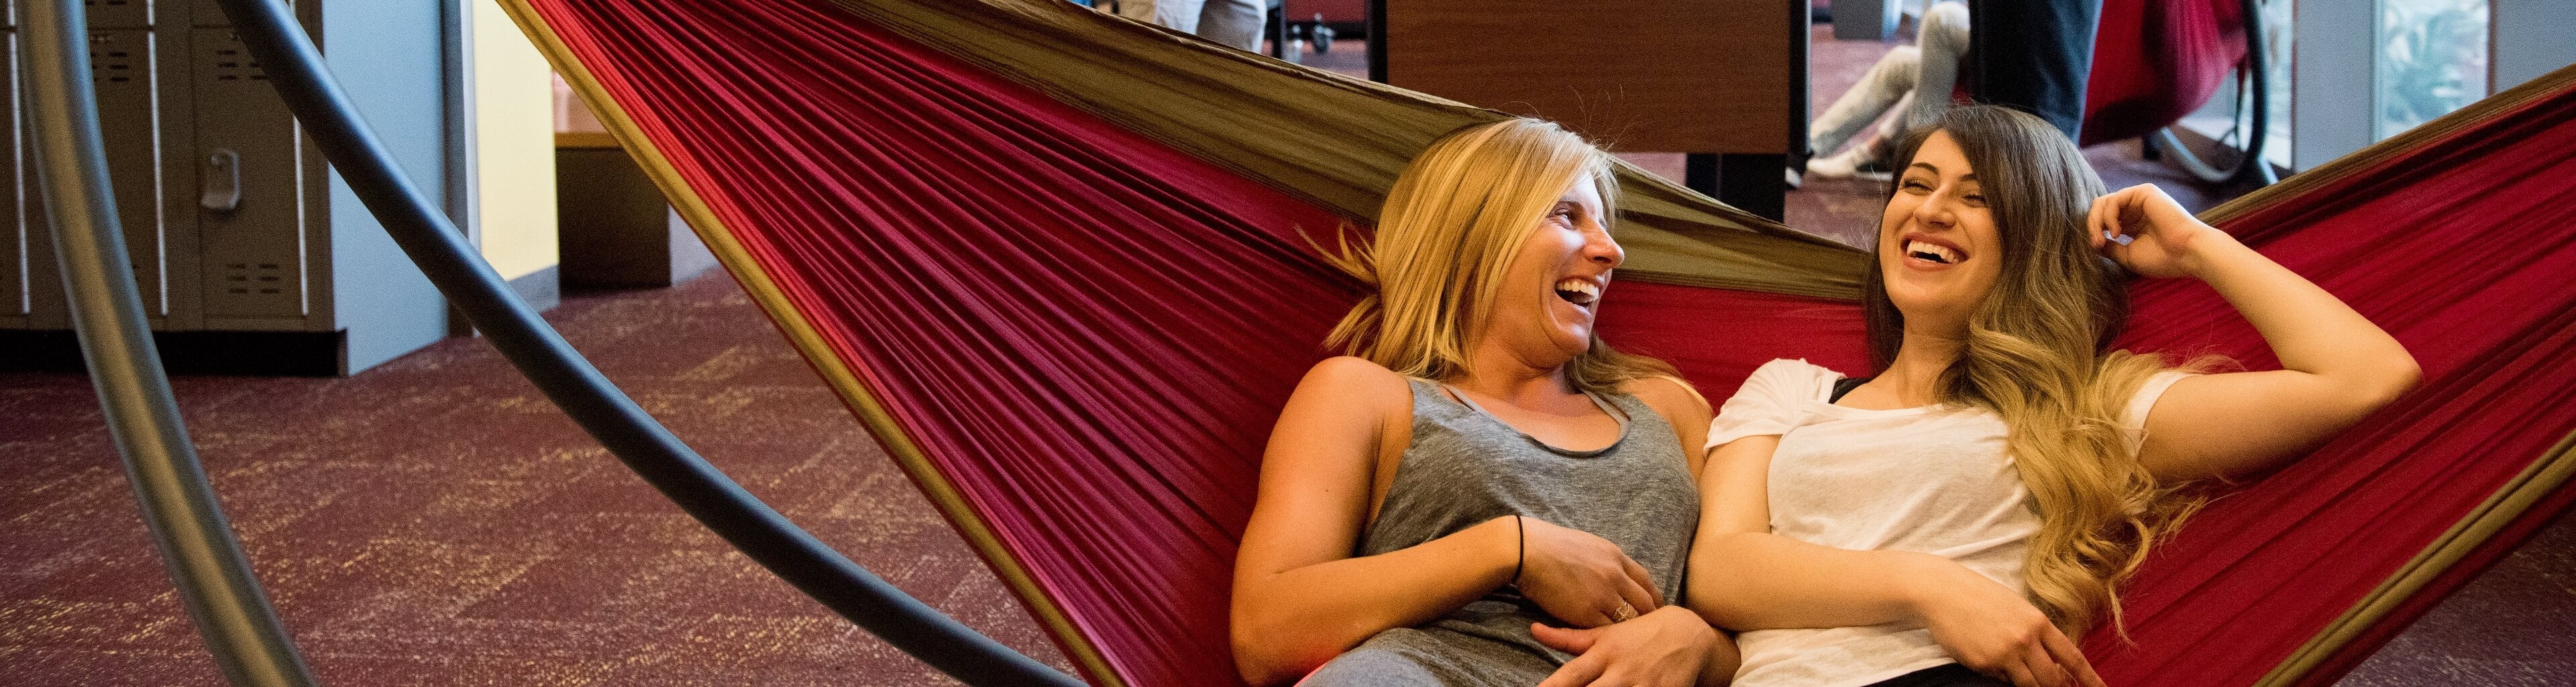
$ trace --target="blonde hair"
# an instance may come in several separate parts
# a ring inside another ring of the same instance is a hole
[[[1958,108],[1908,138],[1896,160],[1906,164],[1934,132],[1947,132],[1975,170],[2000,236],[2002,272],[1991,293],[1969,318],[1969,333],[1960,357],[1937,381],[1941,401],[1983,407],[1996,413],[2007,427],[2006,445],[2042,523],[2028,547],[2025,575],[2034,603],[2071,636],[2080,636],[2106,614],[2125,639],[2118,592],[2156,545],[2206,502],[2201,491],[2158,480],[2139,460],[2125,418],[2128,403],[2149,378],[2167,368],[2162,358],[2111,349],[2129,311],[2125,276],[2091,247],[2086,222],[2092,201],[2106,190],[2077,149],[2055,128],[2035,116],[1996,106]],[[1883,276],[1875,267],[1864,276],[1863,304],[1871,357],[1881,370],[1892,361],[1902,340],[1903,316],[1885,294]],[[2197,370],[2221,363],[2206,358],[2186,366]]]
[[[1547,120],[1515,118],[1463,128],[1435,141],[1406,167],[1390,190],[1370,243],[1354,246],[1346,224],[1337,250],[1327,253],[1335,265],[1375,288],[1333,330],[1324,344],[1411,377],[1444,381],[1462,375],[1513,258],[1567,191],[1588,171],[1603,201],[1605,227],[1616,217],[1617,185],[1607,153]],[[1567,379],[1578,391],[1609,392],[1628,380],[1674,375],[1672,367],[1653,358],[1617,353],[1594,335],[1588,349],[1566,365]]]

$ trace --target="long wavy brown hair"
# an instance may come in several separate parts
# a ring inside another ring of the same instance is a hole
[[[2117,592],[2155,545],[2205,502],[2195,490],[2161,482],[2140,463],[2123,416],[2131,398],[2151,376],[2167,367],[2161,358],[2112,349],[2129,313],[2128,276],[2091,246],[2086,220],[2091,204],[2107,190],[2078,150],[2062,133],[2038,117],[1998,106],[1956,108],[1906,139],[1893,167],[1904,170],[1933,132],[1947,132],[1976,173],[2001,243],[2002,275],[1971,317],[1964,350],[1938,380],[1939,401],[1988,408],[2007,426],[2006,444],[2043,524],[2029,544],[2025,573],[2035,604],[2072,637],[2094,626],[2105,611],[2125,638]],[[1903,340],[1904,316],[1887,296],[1882,272],[1873,265],[1862,281],[1866,339],[1873,365],[1882,370],[1892,363]]]

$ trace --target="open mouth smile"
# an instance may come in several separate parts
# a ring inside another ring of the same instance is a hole
[[[1558,297],[1589,313],[1600,297],[1601,286],[1591,281],[1577,278],[1565,278],[1554,284],[1553,291]]]
[[[1917,237],[1908,237],[1903,244],[1903,256],[1940,265],[1953,265],[1964,261],[1968,257],[1966,253],[1958,248],[1944,243]]]

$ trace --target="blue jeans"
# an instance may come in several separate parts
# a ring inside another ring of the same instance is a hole
[[[2009,106],[2036,114],[2060,129],[2071,140],[2079,140],[2101,0],[1967,0],[1972,22],[1977,28],[1963,74],[1978,102]]]

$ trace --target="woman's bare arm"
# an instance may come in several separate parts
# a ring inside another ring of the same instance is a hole
[[[2186,480],[2264,470],[2333,436],[2411,389],[2421,374],[2416,362],[2398,341],[2325,290],[2200,221],[2152,185],[2140,185],[2098,199],[2090,218],[2097,246],[2138,273],[2153,277],[2190,276],[2209,284],[2258,330],[2285,369],[2195,376],[2174,383],[2149,413],[2140,460],[2161,479]],[[2125,244],[2105,239],[2108,235],[2129,238]]]
[[[1810,544],[1770,533],[1767,499],[1767,471],[1780,437],[1769,435],[1741,438],[1712,450],[1701,479],[1703,511],[1691,558],[1686,601],[1714,626],[1737,631],[1774,628],[1864,626],[1917,618],[1914,581],[1943,578],[1941,568],[1965,569],[1953,562],[1929,554],[1895,551],[1855,551]]]
[[[1440,539],[1382,555],[1353,558],[1369,505],[1371,481],[1388,419],[1409,416],[1410,390],[1404,378],[1364,360],[1344,357],[1322,362],[1303,379],[1282,413],[1265,454],[1256,504],[1238,555],[1234,586],[1231,635],[1239,669],[1246,681],[1259,686],[1294,679],[1383,630],[1427,622],[1509,582],[1519,556],[1516,525],[1509,517],[1474,526]]]

